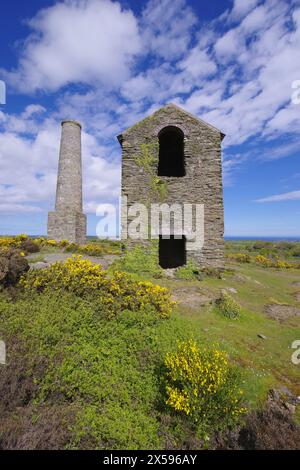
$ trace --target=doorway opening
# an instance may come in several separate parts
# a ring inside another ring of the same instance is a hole
[[[169,239],[164,238],[160,234],[159,241],[159,263],[162,268],[165,269],[175,268],[186,264],[186,240],[184,235],[182,238],[174,238],[174,235],[171,235]]]

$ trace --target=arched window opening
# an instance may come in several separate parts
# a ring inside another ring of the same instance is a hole
[[[161,130],[159,134],[159,153],[158,176],[172,176],[179,177],[185,175],[184,154],[184,135],[182,131],[178,128],[173,126],[169,126]]]

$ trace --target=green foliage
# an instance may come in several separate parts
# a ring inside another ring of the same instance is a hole
[[[69,294],[45,294],[20,301],[15,306],[0,304],[1,327],[5,323],[6,331],[20,335],[26,342],[29,354],[32,358],[40,356],[40,362],[46,364],[44,372],[39,384],[39,394],[35,398],[37,402],[56,400],[58,396],[61,402],[72,402],[78,411],[73,432],[73,442],[68,444],[77,448],[82,441],[88,441],[93,448],[139,448],[159,446],[158,423],[155,419],[154,406],[158,392],[157,378],[153,372],[153,364],[144,364],[144,358],[151,354],[152,329],[157,320],[153,315],[146,314],[137,315],[129,312],[122,314],[117,321],[108,322],[100,319],[88,303]]]
[[[224,291],[225,292],[222,292],[220,297],[216,302],[217,307],[220,313],[224,316],[230,319],[236,319],[240,316],[241,312],[241,308],[239,304],[235,301],[231,295]]]
[[[156,144],[141,144],[140,149],[140,153],[135,158],[135,160],[138,166],[143,169],[147,173],[151,173],[155,164],[157,163],[158,157],[157,158],[158,150],[158,143],[154,143]]]
[[[227,254],[227,256],[228,258],[238,262],[245,263],[250,263],[251,261],[251,256],[247,253],[231,253]]]
[[[159,197],[161,201],[165,200],[166,197],[168,193],[168,187],[166,181],[164,181],[158,176],[152,176],[151,179],[151,190],[154,194],[154,195],[158,193]]]
[[[131,248],[127,248],[123,256],[115,261],[109,268],[109,271],[123,271],[134,274],[139,277],[152,278],[159,278],[163,277],[163,269],[159,266],[158,253],[158,244],[155,240],[150,243],[145,245],[137,244]]]
[[[153,310],[160,316],[164,318],[169,316],[174,304],[167,289],[146,281],[137,281],[127,274],[122,272],[114,272],[110,277],[99,265],[83,259],[79,256],[75,256],[64,261],[55,263],[44,269],[31,271],[21,279],[21,283],[25,290],[32,291],[42,292],[46,290],[64,290],[70,292],[87,299],[94,298],[99,307],[103,311],[110,317],[117,315],[121,310],[128,309],[138,311],[144,308]]]
[[[27,397],[27,402],[48,405],[59,402],[62,407],[66,404],[74,409],[75,417],[74,424],[70,424],[71,430],[71,439],[65,443],[66,448],[147,449],[165,448],[164,434],[160,430],[162,418],[164,416],[162,367],[165,354],[176,347],[176,339],[186,339],[192,332],[193,328],[189,321],[175,316],[166,321],[159,319],[155,314],[148,311],[133,312],[125,311],[109,321],[99,317],[95,303],[80,298],[65,292],[46,292],[40,295],[30,292],[12,304],[5,296],[0,295],[0,331],[10,350],[10,338],[15,338],[24,345],[26,353],[22,351],[22,361],[31,364],[32,370],[27,369],[26,374],[36,376],[37,385],[33,396]],[[172,423],[164,425],[164,431],[168,434],[172,434]],[[184,428],[184,423],[179,420],[176,425],[178,429]],[[178,439],[182,438],[181,431],[178,431]],[[177,445],[182,446],[180,439]]]
[[[300,242],[289,242],[283,241],[279,242],[261,241],[250,241],[244,240],[242,241],[226,241],[225,245],[227,254],[227,258],[240,262],[247,262],[246,258],[240,257],[240,255],[247,254],[251,254],[250,263],[252,260],[259,264],[265,267],[273,267],[283,269],[293,267],[297,268],[295,261],[300,255]],[[255,261],[256,256],[267,258],[268,261]],[[282,263],[287,263],[287,265],[283,267]],[[277,265],[277,260],[279,260],[279,264]]]
[[[176,270],[176,277],[179,279],[191,280],[196,279],[202,279],[199,268],[194,264],[192,260],[188,260],[186,264],[180,267]]]
[[[149,144],[141,144],[140,149],[140,153],[135,158],[137,165],[145,171],[145,173],[149,175],[150,179],[150,189],[154,196],[158,195],[160,200],[162,201],[166,198],[168,191],[167,183],[160,178],[160,177],[156,175],[156,167],[158,160],[158,143],[153,143]]]
[[[230,364],[226,353],[215,347],[207,349],[200,349],[194,340],[179,343],[177,352],[166,354],[165,362],[167,373],[167,399],[166,403],[177,412],[187,415],[195,425],[198,435],[207,438],[212,430],[216,431],[232,427],[246,410],[241,404],[242,400],[241,378],[237,368]]]

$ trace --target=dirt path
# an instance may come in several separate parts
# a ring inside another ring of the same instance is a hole
[[[67,253],[62,252],[58,253],[47,253],[42,255],[44,261],[32,262],[35,258],[38,259],[42,256],[39,252],[37,255],[31,255],[28,259],[31,268],[35,269],[39,269],[44,268],[58,261],[63,261],[73,256],[73,253]],[[113,262],[117,255],[105,255],[102,257],[97,257],[85,255],[81,255],[83,259],[87,259],[94,263],[101,265],[105,269]]]
[[[199,287],[193,286],[180,286],[177,290],[173,290],[172,297],[178,304],[191,309],[196,309],[207,303],[214,301],[216,297],[210,292],[205,291],[205,294]]]

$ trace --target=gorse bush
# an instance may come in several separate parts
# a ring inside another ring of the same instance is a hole
[[[245,263],[250,263],[251,261],[251,256],[247,253],[229,253],[226,255],[227,257],[228,258],[238,262]]]
[[[79,245],[75,243],[68,243],[65,247],[65,251],[73,253],[84,254],[91,256],[101,256],[109,254],[120,254],[120,243],[111,241],[102,241],[100,242],[89,243],[84,245]]]
[[[170,422],[163,422],[166,411],[161,405],[164,399],[162,370],[165,354],[176,346],[176,339],[187,339],[192,333],[194,326],[190,321],[174,314],[167,320],[163,320],[153,311],[141,310],[137,312],[124,311],[109,321],[98,316],[96,300],[90,301],[64,291],[25,292],[12,304],[6,295],[0,293],[0,337],[5,340],[9,353],[10,375],[5,383],[0,380],[0,397],[5,392],[5,400],[12,405],[7,415],[13,425],[15,417],[27,413],[28,418],[23,428],[14,431],[13,437],[1,427],[0,443],[9,439],[14,443],[26,441],[27,447],[36,445],[29,440],[39,429],[43,440],[47,439],[50,447],[90,449],[165,449],[172,440],[178,449],[184,445],[185,435],[182,430],[186,425],[182,416],[176,417],[176,443],[173,437],[173,417],[169,414]],[[46,409],[49,415],[58,414],[58,423],[65,414],[67,421],[64,425],[68,432],[57,441],[53,435],[58,429],[42,419]],[[23,390],[18,401],[14,386]],[[23,346],[18,353],[12,345],[17,343]]]
[[[236,319],[240,316],[241,312],[241,308],[239,304],[235,301],[231,295],[224,291],[223,291],[219,299],[217,299],[216,304],[219,311],[222,315],[228,318],[232,319]]]
[[[167,371],[167,383],[166,387],[167,397],[166,404],[177,412],[182,413],[190,418],[198,429],[199,434],[203,437],[208,436],[211,429],[220,430],[234,425],[246,410],[242,405],[242,397],[241,380],[236,368],[230,364],[226,353],[216,348],[200,350],[196,343],[191,340],[179,343],[177,351],[166,355],[165,364]]]
[[[109,276],[105,270],[99,265],[83,259],[79,255],[68,259],[64,262],[58,262],[53,264],[47,268],[39,270],[32,270],[25,276],[21,279],[21,285],[27,290],[35,290],[39,292],[46,290],[64,290],[70,292],[87,299],[92,298],[96,298],[99,304],[108,316],[115,316],[121,311],[126,309],[135,311],[146,308],[153,309],[160,317],[165,318],[169,316],[175,303],[171,299],[170,294],[168,290],[152,283],[145,281],[137,281],[125,273],[115,272]]]
[[[289,269],[293,267],[295,266],[293,264],[286,261],[282,260],[277,256],[274,257],[274,259],[271,259],[262,255],[257,255],[255,258],[255,262],[260,265],[264,267],[273,267],[279,269]]]
[[[82,254],[86,254],[92,256],[100,256],[108,254],[119,254],[121,250],[121,244],[119,241],[111,240],[95,240],[83,245],[79,245],[75,243],[72,243],[67,240],[58,241],[44,237],[32,238],[24,234],[14,236],[0,237],[0,249],[12,247],[21,249],[27,253],[34,253],[40,251],[40,249],[62,249],[67,252]]]

